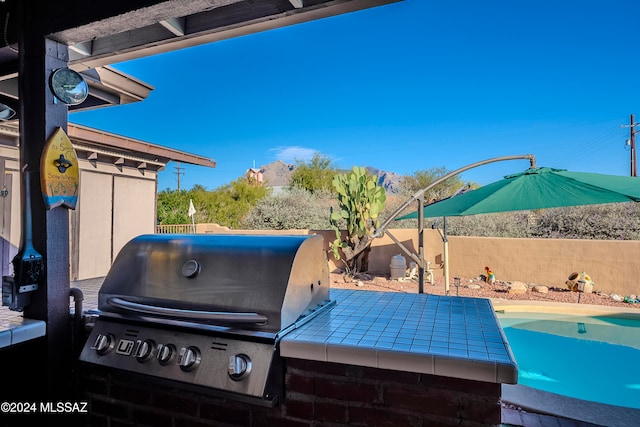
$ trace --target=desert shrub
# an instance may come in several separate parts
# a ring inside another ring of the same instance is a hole
[[[504,237],[530,237],[529,223],[531,215],[527,212],[507,212],[500,213],[447,218],[447,234],[461,236]],[[386,206],[381,216],[383,220],[387,218],[407,200],[411,197],[412,193],[408,191],[403,191],[388,198]],[[387,228],[418,228],[418,219],[407,219],[398,221],[392,221]],[[429,228],[435,223],[436,227],[443,228],[443,218],[425,218],[424,227]],[[417,208],[417,203],[413,201],[399,216],[414,212]]]
[[[293,187],[263,198],[249,213],[244,220],[243,226],[248,229],[273,230],[306,229],[313,229],[326,230],[330,229],[329,217],[331,204],[337,205],[331,194],[325,191],[319,191],[311,192],[301,187]]]
[[[380,223],[382,223],[388,218],[404,203],[410,198],[413,193],[411,190],[405,187],[401,187],[398,193],[393,194],[389,193],[386,200],[385,206],[380,215]],[[409,220],[392,221],[387,228],[417,228],[417,219],[407,219]],[[417,202],[414,201],[402,212],[397,217],[417,211]]]
[[[576,239],[617,240],[640,240],[640,203],[620,203],[618,204],[591,205],[518,212],[510,212],[447,218],[447,235],[457,236],[504,237],[521,238],[553,238]],[[397,221],[398,224],[417,229],[417,220]],[[430,227],[434,220],[425,218],[425,227]],[[443,222],[441,218],[437,222],[438,227],[443,227]],[[399,228],[394,223],[391,227]]]
[[[502,213],[497,213],[447,218],[447,235],[456,236],[504,237],[519,238],[524,238],[531,237],[530,226],[530,213],[526,212],[506,212]],[[443,221],[440,219],[437,226],[442,227]]]
[[[540,210],[538,217],[538,221],[532,228],[532,237],[575,239],[622,240],[640,240],[640,205],[636,203],[616,203],[618,204],[592,205]]]

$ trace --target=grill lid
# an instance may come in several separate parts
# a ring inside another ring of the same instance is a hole
[[[102,315],[158,321],[179,321],[198,326],[214,325],[275,333],[290,326],[302,315],[314,310],[328,301],[330,287],[328,265],[322,235],[299,236],[267,235],[194,235],[164,234],[160,235],[142,235],[130,241],[119,253],[100,289],[98,307]]]

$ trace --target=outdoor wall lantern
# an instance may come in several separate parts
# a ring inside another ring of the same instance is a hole
[[[81,75],[77,72],[68,68],[61,68],[53,71],[50,77],[49,82],[50,89],[54,95],[56,99],[67,105],[78,105],[85,101],[88,95],[88,85]]]

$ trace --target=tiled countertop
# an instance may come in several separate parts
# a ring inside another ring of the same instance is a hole
[[[39,320],[27,319],[23,318],[21,313],[9,311],[7,308],[0,311],[0,348],[8,347],[20,343],[44,336],[46,332],[46,322]]]
[[[46,322],[38,320],[29,319],[25,319],[22,312],[12,311],[8,308],[4,306],[0,306],[0,349],[6,347],[44,336],[46,333]],[[98,291],[104,278],[97,278],[76,282],[72,282],[71,286],[76,287],[82,290],[84,296],[83,305],[83,311],[92,310],[97,310]],[[70,297],[70,312],[74,311],[74,303]]]
[[[336,301],[335,307],[284,336],[280,343],[281,356],[288,357],[429,374],[488,382],[513,384],[517,383],[517,365],[491,305],[488,299],[401,293],[331,289],[331,299]]]

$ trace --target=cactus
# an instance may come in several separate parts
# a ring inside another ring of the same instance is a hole
[[[331,210],[330,222],[336,233],[336,239],[329,244],[336,260],[341,260],[341,252],[346,257],[344,261],[348,269],[353,270],[356,265],[357,257],[350,256],[359,245],[366,244],[379,224],[378,217],[385,204],[386,196],[384,188],[378,185],[376,177],[367,173],[364,168],[354,166],[350,174],[339,174],[333,177],[332,184],[338,195],[339,212]],[[346,241],[342,241],[342,235],[337,222],[342,220],[346,221]],[[369,252],[363,252],[364,260],[360,260],[360,265],[366,265],[366,258]]]

